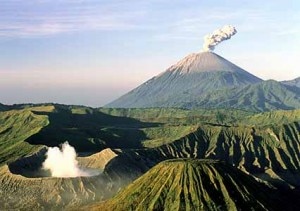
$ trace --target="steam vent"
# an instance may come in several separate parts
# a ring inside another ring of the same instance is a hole
[[[31,204],[27,201],[34,201],[37,209],[51,207],[52,209],[55,204],[57,208],[66,207],[73,207],[77,205],[81,205],[96,200],[102,200],[109,196],[110,198],[111,191],[115,192],[114,187],[106,188],[111,182],[102,173],[105,166],[109,161],[117,155],[111,149],[106,149],[86,157],[78,157],[78,165],[80,169],[86,172],[90,175],[74,177],[52,177],[51,172],[42,168],[43,162],[46,160],[47,148],[44,148],[30,156],[21,158],[11,163],[0,168],[1,188],[6,191],[6,196],[10,198],[9,203],[3,205],[9,207],[11,206],[26,209],[26,204]],[[27,208],[32,210],[32,205]],[[1,202],[5,203],[4,197]]]

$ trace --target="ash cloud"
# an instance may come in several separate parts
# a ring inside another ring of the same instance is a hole
[[[42,163],[42,168],[51,172],[51,176],[54,177],[85,177],[92,176],[96,175],[95,172],[83,169],[78,166],[78,162],[76,159],[77,155],[75,150],[74,147],[70,146],[68,142],[64,142],[66,143],[62,144],[61,149],[57,147],[49,147],[47,152],[46,153],[46,160]]]
[[[230,39],[231,37],[237,33],[237,32],[236,28],[230,25],[225,25],[220,29],[216,30],[211,34],[206,35],[204,38],[203,51],[213,51],[217,45],[223,41]]]

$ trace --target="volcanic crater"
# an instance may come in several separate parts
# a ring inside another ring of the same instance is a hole
[[[89,156],[81,157],[77,157],[78,161],[79,167],[85,170],[91,171],[95,174],[91,176],[69,177],[70,178],[57,177],[52,177],[50,171],[42,169],[42,163],[45,161],[47,149],[46,147],[29,156],[20,158],[17,160],[1,167],[0,170],[0,182],[2,189],[5,193],[6,198],[0,198],[0,204],[1,204],[7,207],[13,206],[16,208],[24,209],[31,208],[42,209],[53,208],[53,206],[70,208],[86,204],[96,200],[103,200],[111,196],[113,192],[115,192],[113,183],[102,173],[107,163],[117,155],[117,154],[110,149],[105,149]],[[28,203],[28,207],[24,206]],[[34,207],[32,202],[34,202]]]

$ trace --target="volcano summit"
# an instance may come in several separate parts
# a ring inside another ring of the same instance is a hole
[[[138,108],[161,107],[173,107],[193,109],[196,108],[230,108],[245,109],[255,111],[265,111],[277,109],[287,109],[300,108],[300,88],[274,81],[265,81],[253,75],[222,57],[212,52],[202,52],[200,53],[194,53],[189,55],[159,75],[153,78],[107,105],[105,107],[124,108]]]
[[[194,53],[189,55],[159,75],[149,80],[140,86],[111,103],[106,106],[109,107],[193,107],[199,97],[212,92],[229,88],[234,88],[257,83],[262,80],[244,70],[218,55],[211,52],[203,52],[201,53]]]

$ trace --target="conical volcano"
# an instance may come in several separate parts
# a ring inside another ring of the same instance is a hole
[[[175,159],[162,162],[151,169],[120,192],[113,198],[101,204],[89,208],[89,210],[112,210],[191,210],[280,210],[281,203],[281,199],[277,197],[273,190],[258,182],[250,176],[233,167],[221,162],[209,160],[185,159]]]
[[[176,72],[183,74],[193,73],[210,72],[223,72],[242,73],[246,75],[250,78],[251,78],[256,82],[260,80],[234,64],[222,57],[212,52],[203,52],[199,53],[193,53],[187,56],[181,60],[176,64],[170,67],[167,71]]]
[[[201,96],[215,91],[238,87],[242,87],[246,85],[257,83],[261,81],[260,79],[218,55],[211,52],[203,52],[201,53],[194,53],[189,55],[159,75],[153,78],[114,101],[105,106],[108,107],[117,107],[128,108],[133,107],[137,108],[156,107],[182,107],[191,108],[196,106],[198,101]]]

